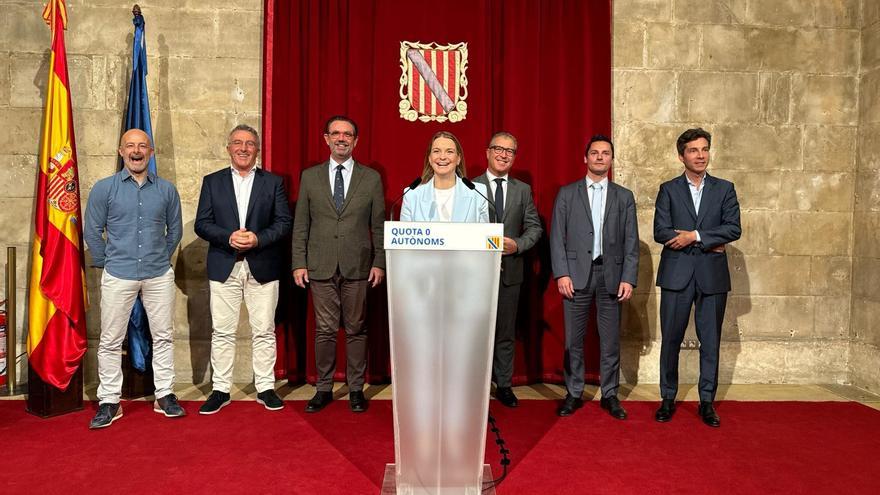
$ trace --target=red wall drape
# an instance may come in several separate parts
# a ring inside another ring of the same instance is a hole
[[[263,163],[266,168],[285,177],[292,204],[296,201],[299,175],[304,168],[327,159],[329,152],[322,138],[324,120],[332,114],[346,114],[359,123],[360,135],[354,158],[376,169],[382,176],[389,204],[420,171],[430,135],[441,129],[452,131],[462,141],[469,177],[485,171],[485,150],[489,137],[498,130],[510,131],[518,138],[518,152],[512,175],[530,184],[546,231],[559,187],[584,176],[583,146],[593,133],[611,134],[611,0],[373,0],[265,0]],[[456,124],[411,122],[399,118],[400,41],[468,43],[468,109],[466,119]],[[520,309],[514,384],[561,380],[564,346],[562,306],[550,268],[547,234],[529,256],[530,275],[524,284]],[[314,321],[305,290],[287,288],[278,309],[284,323],[279,328],[279,372],[294,381],[315,380],[313,348]],[[384,286],[369,297],[369,381],[380,382],[389,378],[386,299]],[[344,371],[344,359],[339,359],[339,379]],[[595,345],[588,343],[588,352],[595,356]],[[588,375],[595,375],[595,366],[588,366]]]

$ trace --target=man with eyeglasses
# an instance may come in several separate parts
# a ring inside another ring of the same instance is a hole
[[[490,209],[490,221],[504,224],[503,252],[499,290],[493,358],[493,379],[496,385],[495,397],[504,406],[517,408],[518,400],[512,389],[513,366],[515,351],[515,333],[520,291],[524,275],[524,253],[532,248],[541,237],[543,229],[533,200],[530,185],[509,176],[517,151],[517,139],[509,132],[497,132],[491,139],[486,151],[487,167],[486,173],[476,177],[472,181],[485,184],[494,198],[495,210]]]
[[[123,378],[121,367],[121,350],[133,305],[139,293],[149,320],[153,346],[152,367],[154,374],[155,396],[154,411],[167,417],[178,418],[186,415],[174,394],[173,323],[175,296],[174,273],[171,267],[171,258],[182,237],[181,205],[179,195],[173,184],[149,172],[148,166],[153,149],[149,136],[138,128],[123,133],[118,151],[125,167],[115,174],[97,182],[90,192],[85,220],[84,239],[89,248],[93,266],[103,269],[101,280],[101,330],[97,354],[99,386],[97,392],[99,402],[98,411],[90,423],[91,429],[108,427],[123,415],[120,401]]]
[[[383,245],[385,206],[383,187],[378,172],[355,161],[351,156],[358,141],[358,129],[354,120],[338,114],[328,119],[324,129],[324,139],[330,150],[329,160],[302,171],[294,219],[292,257],[294,281],[300,288],[310,284],[316,322],[315,353],[318,379],[315,396],[307,403],[306,412],[312,413],[320,411],[332,401],[333,377],[336,366],[336,336],[341,324],[345,329],[347,362],[346,375],[349,391],[349,404],[352,412],[365,412],[368,406],[363,390],[366,371],[367,333],[365,322],[367,289],[376,287],[383,281],[385,273],[385,258]]]
[[[242,300],[247,308],[252,337],[252,366],[258,403],[271,411],[283,409],[284,404],[275,391],[274,367],[276,359],[275,314],[279,291],[279,280],[286,270],[284,241],[290,232],[292,221],[282,178],[266,171],[256,165],[260,144],[258,133],[252,127],[243,124],[235,127],[228,136],[226,149],[230,157],[231,165],[204,177],[194,227],[197,235],[208,242],[207,265],[210,293],[210,307],[213,325],[211,346],[212,392],[199,410],[199,414],[214,414],[230,402],[236,337]]]
[[[600,406],[616,419],[623,420],[628,416],[618,399],[620,356],[620,317],[622,304],[631,298],[637,280],[639,257],[638,227],[633,192],[607,179],[614,159],[613,142],[606,136],[594,135],[586,146],[584,161],[587,166],[587,176],[561,188],[555,202],[550,239],[552,269],[556,278],[558,291],[563,296],[566,360],[564,372],[567,395],[557,411],[558,416],[570,416],[583,405],[582,397],[585,375],[583,345],[591,307],[595,302],[600,352]]]

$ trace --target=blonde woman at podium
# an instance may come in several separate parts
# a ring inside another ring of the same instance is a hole
[[[466,179],[465,161],[460,142],[451,132],[439,131],[433,136],[425,154],[421,185],[407,193],[404,198],[400,216],[400,221],[459,222],[470,222],[489,223],[489,205],[486,186],[482,184],[474,184]]]

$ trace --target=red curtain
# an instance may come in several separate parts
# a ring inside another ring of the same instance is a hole
[[[330,153],[322,138],[324,120],[332,114],[347,114],[359,124],[359,142],[353,156],[381,173],[389,204],[420,171],[430,136],[440,129],[452,131],[462,141],[469,177],[486,171],[485,150],[490,135],[506,129],[518,138],[518,152],[512,175],[530,184],[545,228],[549,225],[557,189],[584,176],[583,145],[593,133],[611,134],[611,0],[373,0],[265,0],[263,116],[264,136],[263,163],[266,168],[285,177],[292,204],[296,201],[299,175],[304,168],[326,160]],[[410,122],[399,117],[400,45],[402,41],[445,44],[468,42],[468,90],[466,119],[458,123]],[[529,255],[531,274],[524,283],[520,308],[514,384],[562,379],[564,340],[562,305],[551,273],[547,235]],[[279,327],[279,373],[293,381],[314,381],[314,322],[306,291],[288,288],[279,305],[285,323]],[[368,379],[375,383],[390,378],[385,287],[372,291],[368,302],[370,346]],[[595,336],[586,349],[593,354],[587,372],[595,380],[596,366]],[[338,379],[344,374],[343,345],[339,345]]]

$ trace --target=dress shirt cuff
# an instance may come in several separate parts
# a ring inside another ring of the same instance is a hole
[[[694,230],[696,237],[696,242],[701,243],[701,237],[698,231]]]

